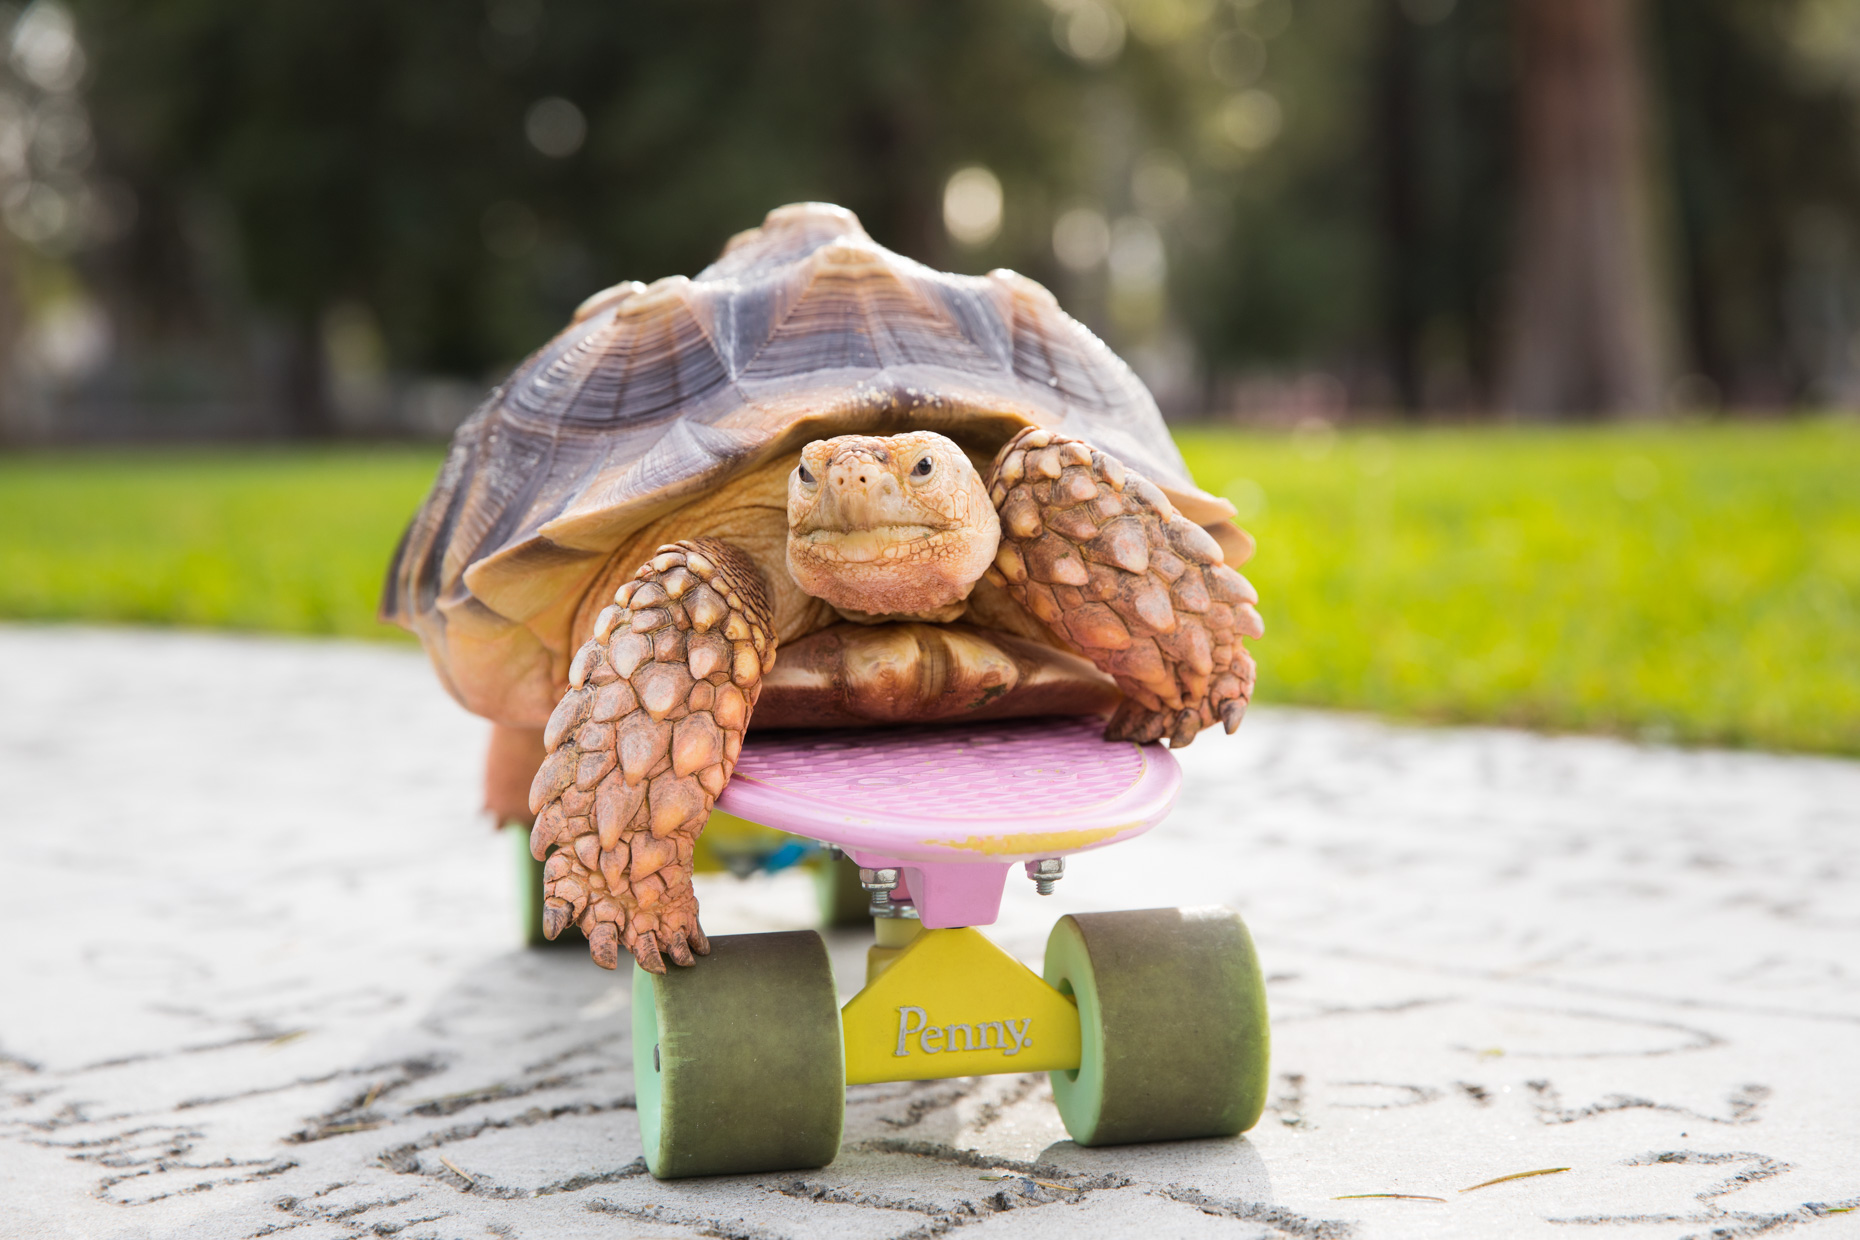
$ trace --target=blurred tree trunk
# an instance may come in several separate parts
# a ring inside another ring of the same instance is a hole
[[[0,227],[0,445],[29,442],[35,436],[26,416],[25,395],[18,372],[20,348],[24,316],[18,290],[16,242],[10,233]]]
[[[1656,414],[1666,385],[1665,312],[1651,236],[1647,127],[1642,67],[1637,42],[1638,0],[1516,0],[1513,16],[1519,72],[1519,203],[1513,240],[1498,396],[1502,406],[1526,417],[1559,417],[1585,413]]]
[[[1416,133],[1417,43],[1413,22],[1407,15],[1401,0],[1384,0],[1377,95],[1376,144],[1378,152],[1379,211],[1382,239],[1382,327],[1396,403],[1405,414],[1417,414],[1423,402],[1419,352],[1422,308],[1419,296],[1421,238],[1417,160],[1421,157]]]
[[[283,431],[288,437],[304,439],[326,438],[334,434],[336,427],[331,406],[327,371],[320,338],[313,325],[291,321],[283,333],[277,376],[275,400]]]

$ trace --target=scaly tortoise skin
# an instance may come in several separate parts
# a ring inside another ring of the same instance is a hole
[[[976,278],[939,273],[877,246],[842,208],[805,203],[776,210],[695,278],[620,285],[588,299],[567,329],[528,359],[458,432],[433,490],[404,535],[389,575],[381,615],[417,633],[453,696],[496,724],[487,793],[495,811],[522,815],[506,788],[527,783],[533,854],[545,860],[545,931],[581,927],[598,964],[616,968],[623,949],[655,972],[707,953],[690,879],[693,844],[733,769],[746,728],[946,719],[1092,713],[1110,716],[1107,737],[1186,744],[1205,726],[1237,727],[1253,688],[1253,665],[1240,639],[1261,634],[1254,590],[1232,569],[1252,551],[1228,504],[1194,487],[1149,394],[1124,364],[1038,285],[1004,270]]]

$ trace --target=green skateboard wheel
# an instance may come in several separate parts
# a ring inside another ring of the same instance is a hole
[[[633,1058],[639,1122],[648,1169],[659,1179],[814,1168],[832,1162],[840,1146],[845,1106],[845,1072],[837,994],[824,942],[816,931],[714,937],[711,954],[689,968],[672,967],[661,977],[634,966],[632,994]]]
[[[860,883],[858,866],[848,858],[840,857],[822,862],[815,871],[816,888],[823,924],[829,927],[862,926],[871,919],[870,909],[871,895]]]
[[[1045,954],[1044,980],[1077,1001],[1081,1026],[1081,1067],[1050,1073],[1055,1100],[1068,1133],[1080,1144],[1090,1146],[1233,1135],[1253,1127],[1262,1112],[1268,1086],[1269,1036],[1263,981],[1251,939],[1239,915],[1225,908],[1211,907],[1068,915],[1055,924]]]

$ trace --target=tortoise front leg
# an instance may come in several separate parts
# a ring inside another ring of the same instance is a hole
[[[530,790],[530,805],[538,815],[531,837],[532,854],[545,862],[544,931],[551,939],[573,922],[587,934],[594,962],[615,969],[622,945],[650,972],[665,972],[661,950],[682,966],[710,951],[699,925],[691,876],[694,843],[730,776],[765,672],[776,658],[771,608],[760,572],[747,555],[717,540],[703,539],[666,546],[619,591],[570,665],[570,686],[544,733],[547,756]]]
[[[1230,733],[1238,726],[1253,689],[1255,667],[1240,640],[1264,632],[1251,585],[1223,562],[1223,550],[1206,531],[1181,516],[1160,489],[1104,452],[1044,429],[1027,429],[1000,450],[990,473],[990,493],[999,513],[1003,536],[990,578],[1116,682],[1126,697],[1106,727],[1107,739],[1149,742],[1167,736],[1174,747],[1188,744],[1201,728],[1222,722]]]

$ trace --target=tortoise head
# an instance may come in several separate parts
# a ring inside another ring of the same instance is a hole
[[[995,555],[1000,537],[999,521],[980,474],[956,443],[934,432],[912,432],[886,437],[847,435],[808,443],[789,479],[787,564],[799,588],[846,612],[945,620],[953,617]]]

